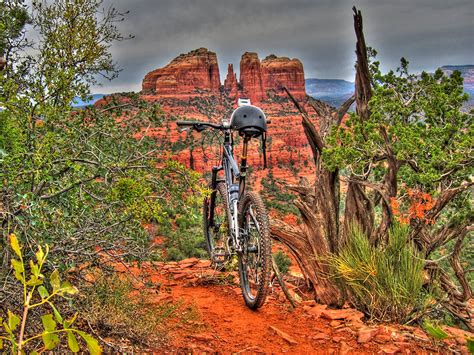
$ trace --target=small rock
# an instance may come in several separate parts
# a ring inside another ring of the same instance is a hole
[[[330,336],[328,334],[324,333],[319,333],[315,335],[311,338],[314,340],[329,340],[330,338]]]
[[[363,313],[353,309],[343,309],[339,310],[325,310],[321,313],[321,317],[331,320],[339,320],[343,319],[354,320],[359,320],[364,316]]]
[[[306,300],[301,302],[302,304],[302,305],[311,307],[315,307],[316,305],[316,301],[314,300]]]
[[[180,274],[174,274],[173,276],[174,280],[180,280],[185,278],[189,275],[188,274],[182,273]]]
[[[271,329],[277,334],[281,337],[291,345],[297,345],[298,343],[295,339],[288,334],[277,328],[273,326],[270,326],[270,330]]]
[[[327,306],[325,305],[320,305],[316,304],[314,307],[310,307],[305,309],[313,318],[318,319],[321,315],[324,310],[326,310]]]
[[[209,260],[199,260],[199,262],[195,265],[203,268],[204,268],[212,266],[211,265],[211,261]]]
[[[199,262],[200,260],[194,257],[192,258],[190,258],[184,259],[178,262],[178,263],[180,266],[188,264],[195,264]]]
[[[339,352],[340,355],[345,355],[349,353],[352,349],[352,347],[351,347],[343,341],[341,341],[341,344]]]
[[[332,341],[340,343],[338,342],[341,342],[343,339],[344,341],[344,338],[340,336],[333,336],[332,339]]]
[[[357,342],[358,341],[360,343],[365,343],[370,341],[378,332],[378,328],[362,327],[364,328],[359,329]]]
[[[333,321],[331,321],[330,324],[331,327],[337,327],[341,325],[342,323],[341,321],[335,320]]]
[[[377,353],[381,354],[390,355],[394,355],[400,352],[400,350],[397,346],[393,345],[386,345],[382,347],[381,347],[379,352]]]
[[[386,334],[377,334],[374,339],[376,342],[380,343],[384,343],[392,341],[392,337],[390,335]]]
[[[196,340],[201,341],[207,341],[205,342],[211,341],[216,339],[212,336],[208,334],[193,334],[188,336]]]

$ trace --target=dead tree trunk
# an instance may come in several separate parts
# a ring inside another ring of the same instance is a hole
[[[319,129],[312,123],[308,114],[304,107],[300,105],[286,88],[285,89],[289,97],[302,116],[302,125],[313,154],[316,180],[312,187],[306,182],[298,186],[288,186],[289,189],[297,194],[296,206],[301,214],[302,224],[297,227],[290,226],[280,221],[274,222],[271,229],[273,236],[287,245],[296,258],[307,280],[314,288],[316,301],[331,305],[342,305],[345,298],[340,289],[329,277],[329,270],[326,259],[329,254],[336,253],[344,243],[345,234],[340,226],[340,179],[338,170],[332,171],[326,169],[322,163],[322,152],[326,145],[325,140],[330,131],[336,127],[341,125],[344,117],[352,103],[357,102],[358,114],[369,117],[368,104],[371,93],[367,54],[362,29],[362,15],[354,9],[354,22],[357,39],[356,94],[344,103],[339,109],[335,109],[326,104],[316,100],[309,99],[308,103],[314,110],[319,120]],[[349,180],[345,214],[347,221],[354,221],[358,223],[371,235],[374,221],[373,205],[370,200],[365,194],[365,185],[358,183],[354,180]]]

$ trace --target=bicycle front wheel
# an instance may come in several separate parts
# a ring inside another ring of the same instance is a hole
[[[272,267],[271,254],[271,243],[268,214],[261,198],[256,192],[247,192],[240,203],[239,224],[242,235],[243,245],[242,253],[239,253],[239,272],[241,288],[245,302],[249,308],[254,309],[261,307],[264,303],[269,290],[270,279]]]
[[[213,191],[213,196],[205,198],[203,206],[203,226],[207,250],[212,263],[217,269],[221,269],[224,267],[230,256],[228,244],[230,236],[229,229],[229,215],[226,188],[224,183],[218,183],[214,192]],[[213,209],[211,212],[211,197],[213,200]]]

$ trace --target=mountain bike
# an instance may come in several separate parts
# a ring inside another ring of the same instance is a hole
[[[247,156],[249,141],[263,134],[266,140],[266,118],[261,110],[256,111],[254,106],[242,107],[235,111],[230,122],[225,120],[220,124],[196,121],[178,121],[177,126],[182,130],[192,130],[201,132],[207,129],[217,130],[223,132],[222,151],[220,159],[221,164],[212,168],[210,187],[211,194],[203,200],[203,227],[207,250],[212,263],[218,269],[224,268],[225,264],[237,256],[241,290],[246,304],[250,309],[256,309],[262,306],[269,290],[272,267],[271,243],[268,214],[260,195],[252,191],[246,191]],[[234,140],[233,136],[236,131],[243,137],[242,154],[239,167],[234,155]],[[240,117],[244,122],[239,125],[233,124],[239,120],[233,118]],[[250,116],[255,118],[254,122],[249,122]],[[263,150],[265,163],[266,161],[265,150]]]

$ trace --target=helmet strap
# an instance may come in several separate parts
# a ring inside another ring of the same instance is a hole
[[[264,169],[267,169],[267,165],[266,148],[266,141],[267,137],[266,136],[266,132],[263,132],[262,137],[262,148],[264,164]]]

